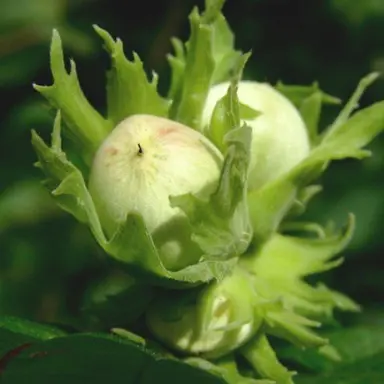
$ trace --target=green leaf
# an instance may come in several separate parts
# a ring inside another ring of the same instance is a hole
[[[2,55],[0,62],[0,87],[4,89],[5,87],[11,89],[31,82],[36,74],[43,65],[44,61],[44,57],[41,52],[37,47],[27,47],[11,55]],[[6,41],[4,34],[2,37],[6,45],[14,43],[11,41]],[[6,9],[7,5],[2,4],[2,10]]]
[[[52,137],[52,146],[48,147],[40,137],[33,131],[32,136],[32,143],[39,160],[38,165],[47,177],[46,184],[57,204],[63,209],[71,214],[80,221],[88,224],[98,244],[129,273],[136,275],[140,278],[148,280],[155,284],[177,286],[183,286],[210,281],[214,278],[220,280],[230,272],[236,262],[236,257],[225,262],[221,261],[209,260],[192,265],[175,272],[167,270],[164,266],[151,236],[147,230],[142,217],[137,214],[129,214],[126,220],[118,229],[111,239],[107,239],[104,233],[91,196],[87,188],[82,174],[67,158],[61,148],[60,129],[60,113],[57,114]]]
[[[108,118],[116,125],[127,117],[136,114],[149,114],[157,116],[166,117],[168,112],[169,102],[158,94],[157,90],[158,76],[153,72],[153,77],[151,82],[148,81],[142,62],[137,54],[133,52],[133,61],[129,61],[124,54],[123,44],[120,39],[115,40],[110,36],[108,32],[95,25],[94,29],[104,42],[106,50],[110,55],[112,62],[112,68],[109,72],[107,78],[107,90]]]
[[[250,215],[257,241],[263,241],[271,235],[277,229],[284,218],[292,208],[297,198],[298,191],[318,177],[320,173],[324,171],[331,160],[340,160],[346,158],[355,158],[360,159],[365,157],[370,153],[362,149],[377,135],[384,129],[384,100],[357,112],[348,120],[339,126],[334,134],[314,148],[308,157],[286,174],[257,190],[251,191],[248,196]]]
[[[310,375],[306,376],[299,376],[296,384],[321,384],[325,383],[340,384],[355,384],[378,383],[382,383],[384,380],[384,367],[383,363],[384,359],[384,352],[380,352],[367,358],[357,361],[357,362],[341,366],[334,370],[314,377]]]
[[[67,383],[80,384],[91,382],[95,384],[108,382],[119,383],[146,384],[160,382],[182,381],[186,383],[219,384],[225,384],[224,380],[216,374],[193,367],[181,361],[160,354],[128,339],[99,334],[77,334],[65,337],[59,337],[51,340],[36,342],[26,348],[10,359],[2,373],[2,383],[7,384],[22,383],[35,384]]]
[[[24,349],[29,347],[31,344],[40,340],[48,340],[55,337],[63,336],[67,333],[59,329],[49,325],[41,324],[34,322],[10,316],[0,316],[0,379],[2,369],[5,367],[9,359]]]
[[[52,38],[50,55],[52,75],[54,80],[54,84],[50,86],[46,86],[34,85],[34,88],[42,94],[53,106],[61,111],[66,124],[68,128],[65,132],[80,148],[83,151],[86,158],[92,155],[107,135],[111,128],[110,122],[104,119],[90,104],[84,95],[79,83],[76,71],[76,67],[73,60],[70,61],[71,66],[69,74],[65,67],[61,40],[58,32],[54,29]]]
[[[0,379],[1,377],[1,372],[4,366],[7,362],[11,356],[17,353],[25,348],[28,348],[32,342],[39,340],[30,336],[16,333],[0,327]]]
[[[172,82],[169,94],[174,97],[170,112],[170,118],[193,128],[201,129],[201,118],[203,109],[209,89],[215,83],[225,79],[240,53],[233,50],[233,36],[223,16],[220,12],[224,1],[220,0],[208,0],[206,4],[206,10],[201,16],[195,7],[189,16],[191,32],[190,38],[185,45],[186,53],[179,42],[175,41],[176,56],[169,56],[172,72]]]
[[[3,191],[0,197],[0,233],[9,228],[27,225],[35,225],[40,222],[52,217],[58,216],[62,213],[50,199],[45,189],[37,182],[33,180],[22,180]]]
[[[15,317],[9,316],[0,316],[0,330],[8,330],[12,332],[17,334],[26,336],[34,339],[45,340],[51,339],[56,337],[65,336],[67,333],[55,327],[48,325],[46,325]]]

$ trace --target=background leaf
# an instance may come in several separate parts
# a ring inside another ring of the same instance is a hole
[[[46,341],[34,341],[9,359],[1,374],[2,383],[6,384],[17,383],[59,383],[82,383],[86,382],[105,383],[105,381],[131,383],[138,383],[147,384],[155,382],[167,382],[171,380],[181,380],[187,383],[224,384],[224,379],[171,358],[164,357],[151,351],[147,351],[144,347],[118,337],[86,334],[78,334],[65,337],[60,337]]]

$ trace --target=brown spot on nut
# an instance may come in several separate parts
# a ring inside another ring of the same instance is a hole
[[[176,131],[175,127],[163,127],[165,128],[161,128],[158,132],[158,135],[161,137],[171,133],[175,131]]]
[[[114,156],[117,154],[118,154],[118,149],[117,149],[114,147],[107,147],[105,151],[107,155]]]

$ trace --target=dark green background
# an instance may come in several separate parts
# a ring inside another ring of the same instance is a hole
[[[32,83],[51,84],[48,58],[51,29],[57,27],[62,36],[67,57],[75,58],[81,83],[86,94],[93,104],[102,112],[105,106],[104,87],[108,59],[91,27],[95,23],[122,39],[129,58],[132,50],[138,52],[149,71],[153,69],[160,74],[160,89],[164,92],[167,87],[169,72],[165,56],[170,50],[169,38],[176,35],[184,39],[188,36],[187,15],[194,4],[201,6],[203,1],[169,1],[47,0],[0,0],[0,313],[22,316],[34,320],[74,324],[83,290],[94,279],[102,274],[101,256],[86,228],[55,208],[39,185],[40,174],[32,165],[35,159],[30,143],[30,130],[34,128],[45,137],[49,136],[54,113],[32,88]],[[245,77],[261,81],[275,82],[281,80],[289,84],[308,84],[317,80],[324,91],[346,100],[361,77],[373,70],[384,70],[384,2],[377,0],[228,0],[224,12],[236,36],[236,48],[254,51],[245,73]],[[331,286],[349,294],[366,308],[366,317],[377,316],[384,310],[384,275],[382,271],[384,200],[383,196],[384,140],[383,134],[371,146],[375,156],[363,162],[347,161],[334,164],[323,179],[325,191],[312,202],[306,217],[324,223],[331,219],[342,225],[350,211],[357,215],[357,229],[354,239],[346,253],[344,266],[321,277]],[[384,79],[379,79],[362,98],[362,106],[384,98]],[[324,124],[337,113],[337,107],[327,107],[324,116]],[[346,322],[363,322],[362,318],[346,318]]]

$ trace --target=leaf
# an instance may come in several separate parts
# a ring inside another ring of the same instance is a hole
[[[169,94],[174,98],[170,111],[170,118],[193,128],[201,129],[201,118],[203,109],[209,89],[216,81],[223,81],[240,53],[233,50],[233,37],[223,15],[220,13],[224,0],[206,0],[206,11],[201,16],[195,7],[189,16],[191,32],[190,38],[185,45],[185,53],[179,41],[173,40],[177,55],[168,57],[172,70],[172,82]]]
[[[13,332],[6,329],[0,329],[0,380],[1,378],[1,373],[8,363],[9,360],[24,349],[30,347],[31,343],[36,341],[36,339],[27,335],[18,334]]]
[[[382,383],[384,380],[384,367],[383,363],[384,359],[384,352],[380,352],[367,358],[357,361],[357,362],[341,366],[338,368],[315,377],[308,375],[309,376],[298,377],[297,384],[321,384],[325,383],[340,384],[355,384],[378,383]]]
[[[49,197],[45,189],[34,180],[22,180],[3,191],[0,197],[0,233],[9,228],[27,225],[34,225],[49,218],[62,214],[49,198]]]
[[[109,72],[107,78],[107,90],[108,118],[116,125],[127,117],[136,114],[149,114],[157,116],[166,117],[168,112],[169,102],[158,94],[157,90],[158,76],[153,72],[153,77],[151,82],[148,81],[142,62],[137,54],[133,52],[133,61],[129,61],[124,54],[123,44],[120,39],[115,40],[110,36],[108,32],[95,25],[94,29],[104,42],[106,50],[110,55],[112,62],[112,68]]]
[[[35,384],[68,383],[79,384],[91,382],[95,384],[109,382],[118,383],[147,384],[157,382],[182,381],[186,383],[219,384],[225,384],[224,380],[218,375],[197,368],[170,357],[166,357],[155,351],[148,349],[141,344],[137,344],[128,339],[99,334],[77,334],[64,337],[59,337],[51,340],[35,342],[8,361],[6,368],[3,372],[1,379],[4,384],[22,383]]]
[[[0,87],[5,88],[14,88],[18,86],[23,85],[32,81],[38,70],[43,66],[44,58],[40,50],[36,47],[30,47],[19,51],[11,55],[1,56],[0,65]],[[12,41],[8,42],[5,40],[6,44],[12,44]],[[2,3],[2,9],[7,8]]]
[[[9,360],[25,349],[29,347],[31,344],[40,340],[48,340],[57,337],[63,336],[67,333],[59,329],[49,325],[42,324],[10,316],[0,316],[0,380],[2,370],[8,365]]]
[[[360,159],[365,157],[370,153],[362,149],[377,135],[384,129],[384,102],[379,102],[357,112],[349,119],[338,127],[337,132],[314,148],[308,157],[286,174],[256,190],[250,192],[248,196],[248,202],[250,210],[250,215],[257,241],[261,242],[268,238],[278,227],[286,215],[292,208],[297,198],[298,191],[316,179],[326,168],[331,160],[340,160],[346,158],[355,158]]]
[[[15,317],[9,316],[0,316],[0,329],[4,330],[5,329],[18,334],[41,340],[46,340],[57,337],[66,335],[67,333],[55,327],[38,323]]]
[[[65,67],[61,40],[58,32],[54,29],[52,37],[50,56],[52,73],[54,81],[54,85],[46,86],[34,85],[34,88],[39,92],[56,108],[61,110],[65,122],[68,129],[64,132],[85,152],[85,157],[89,157],[93,154],[109,132],[111,128],[110,122],[104,119],[90,104],[84,95],[78,80],[75,63],[72,59],[69,74]]]
[[[148,232],[141,216],[133,213],[128,215],[126,220],[119,228],[111,239],[107,239],[104,233],[91,196],[87,188],[82,174],[67,158],[61,148],[60,129],[60,113],[57,114],[52,137],[52,146],[48,147],[40,137],[33,131],[32,136],[32,143],[39,160],[38,165],[46,175],[47,179],[45,183],[59,206],[80,221],[89,225],[90,229],[99,245],[129,273],[157,285],[182,286],[205,282],[215,279],[220,280],[230,272],[236,262],[236,257],[225,261],[208,260],[192,265],[175,272],[167,270],[164,266],[151,236]]]

